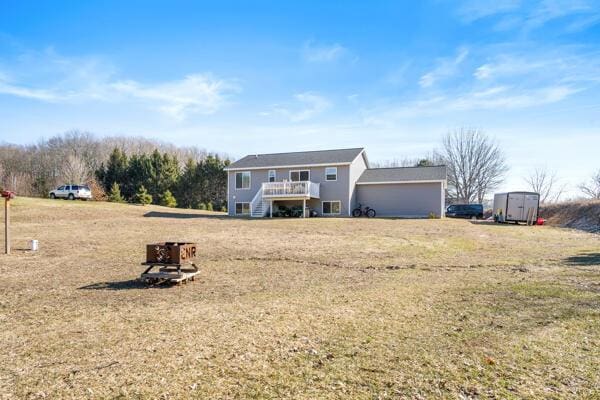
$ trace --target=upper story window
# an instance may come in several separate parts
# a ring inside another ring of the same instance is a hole
[[[310,171],[308,170],[298,170],[296,171],[290,171],[290,181],[309,181],[310,179]]]
[[[276,171],[274,170],[269,170],[268,173],[268,182],[275,182],[276,180]]]
[[[337,167],[327,167],[325,170],[326,181],[337,181]]]
[[[249,189],[251,184],[251,172],[249,171],[244,171],[242,172],[236,172],[236,189]]]

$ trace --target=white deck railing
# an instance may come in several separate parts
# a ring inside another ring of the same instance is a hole
[[[296,197],[319,198],[320,184],[309,181],[286,181],[282,182],[266,182],[262,184],[262,196],[267,198],[280,197]]]

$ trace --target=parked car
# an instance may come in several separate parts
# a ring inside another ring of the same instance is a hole
[[[447,207],[446,212],[446,217],[457,218],[478,219],[482,219],[484,215],[484,210],[482,204],[455,204]]]
[[[86,185],[63,185],[54,190],[49,193],[49,197],[53,199],[58,198],[62,198],[72,200],[79,199],[83,200],[87,200],[92,198],[91,189]]]

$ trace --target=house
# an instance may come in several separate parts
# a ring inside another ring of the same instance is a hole
[[[376,209],[377,216],[392,217],[412,217],[443,216],[446,184],[446,166],[421,167],[371,168],[364,148],[330,150],[248,155],[226,167],[228,178],[228,209],[231,216],[250,215],[254,217],[270,216],[281,207],[301,206],[317,212],[319,216],[351,216],[352,210],[360,204]]]

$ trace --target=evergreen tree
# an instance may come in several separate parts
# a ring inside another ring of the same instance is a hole
[[[155,171],[150,157],[144,153],[140,155],[135,155],[131,157],[127,174],[126,189],[123,190],[125,196],[131,199],[136,195],[136,189],[143,185],[146,188],[151,186]],[[157,194],[150,191],[151,196]]]
[[[105,191],[110,191],[114,182],[118,183],[122,185],[125,181],[127,177],[128,164],[129,162],[126,154],[118,148],[114,148],[105,167],[103,164],[96,173],[96,175],[99,181],[104,187]]]
[[[136,193],[134,197],[134,202],[140,204],[144,205],[151,204],[153,199],[151,195],[149,194],[144,186],[145,185],[141,185]]]
[[[175,193],[179,206],[185,208],[197,208],[197,192],[194,184],[197,164],[194,160],[190,158],[187,161],[179,178]]]
[[[108,201],[111,202],[121,203],[125,201],[121,194],[120,187],[118,183],[114,181],[110,189],[110,191],[108,197]]]
[[[177,202],[171,191],[167,189],[160,198],[160,205],[173,208],[173,207],[177,207]]]

